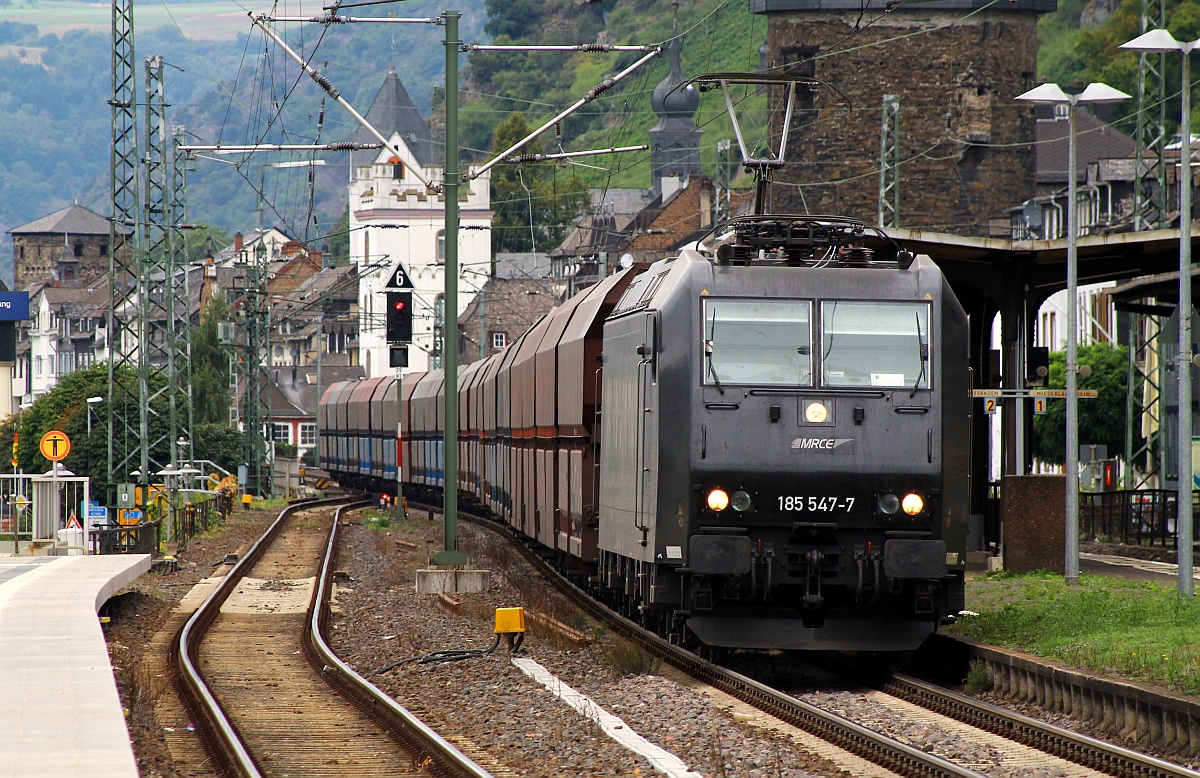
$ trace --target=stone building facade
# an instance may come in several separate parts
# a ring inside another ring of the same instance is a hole
[[[24,225],[11,229],[14,269],[14,289],[23,290],[39,282],[54,281],[67,286],[78,286],[82,283],[109,273],[109,222],[105,217],[79,205],[75,204]]]
[[[1016,0],[999,4],[980,0],[943,0],[892,9],[867,9],[857,0],[750,0],[751,11],[768,15],[767,64],[770,72],[813,77],[841,91],[821,89],[799,97],[787,153],[788,165],[774,176],[769,212],[842,214],[877,221],[883,97],[887,94],[899,97],[900,226],[977,236],[989,235],[989,227],[1007,235],[1006,208],[1025,199],[1035,189],[1034,108],[1014,101],[1016,96],[1036,85],[1037,22],[1039,14],[1055,10],[1057,0]],[[783,114],[780,89],[772,102],[776,138],[780,133]]]

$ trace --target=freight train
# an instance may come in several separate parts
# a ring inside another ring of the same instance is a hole
[[[755,216],[735,220],[705,242],[665,259],[612,274],[555,308],[503,352],[459,369],[459,473],[443,471],[444,376],[442,370],[331,385],[322,395],[320,411],[322,465],[345,484],[392,492],[399,461],[404,490],[432,496],[449,485],[558,561],[615,608],[685,645],[704,649],[911,650],[963,608],[965,547],[969,507],[969,421],[968,318],[934,262],[909,253],[864,223],[835,217]]]

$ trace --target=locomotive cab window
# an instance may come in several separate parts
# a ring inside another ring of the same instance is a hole
[[[703,379],[706,384],[812,386],[811,303],[797,300],[733,300],[708,298],[703,301],[703,334],[704,352]]]
[[[922,389],[930,386],[929,306],[922,303],[900,303],[825,301],[822,305],[822,378],[824,385],[833,387],[858,386]]]

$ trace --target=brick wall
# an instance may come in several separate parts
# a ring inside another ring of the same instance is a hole
[[[900,9],[855,32],[858,11],[794,11],[769,15],[767,64],[833,84],[850,100],[821,89],[794,118],[786,168],[775,175],[770,212],[823,213],[853,216],[875,222],[878,202],[882,96],[889,93],[900,97],[900,225],[970,235],[987,235],[987,221],[1034,194],[1033,107],[1017,104],[1013,98],[1036,85],[1037,14],[1027,10],[988,10],[964,19],[966,11],[944,12]],[[782,122],[782,107],[772,115],[777,138]],[[841,52],[796,65],[798,61],[835,51]]]

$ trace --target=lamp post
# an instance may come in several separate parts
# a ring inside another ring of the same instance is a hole
[[[1065,502],[1065,579],[1068,584],[1079,584],[1079,483],[1078,460],[1079,454],[1077,381],[1079,369],[1077,352],[1078,326],[1078,252],[1077,171],[1076,148],[1076,108],[1081,103],[1110,103],[1128,99],[1129,95],[1104,84],[1091,83],[1080,94],[1068,95],[1057,84],[1044,84],[1020,95],[1015,99],[1044,104],[1062,104],[1067,106],[1068,120],[1068,202],[1066,210],[1067,252],[1067,297],[1066,387]]]
[[[1157,29],[1146,33],[1124,44],[1119,48],[1146,53],[1161,53],[1176,51],[1181,52],[1181,100],[1182,104],[1179,191],[1180,229],[1179,260],[1179,305],[1177,309],[1179,332],[1179,351],[1177,356],[1178,402],[1178,479],[1177,516],[1178,591],[1181,596],[1193,596],[1193,522],[1192,403],[1191,388],[1192,347],[1191,239],[1192,181],[1190,140],[1190,75],[1189,54],[1200,41],[1179,42],[1165,29]]]
[[[87,410],[88,414],[87,419],[87,432],[90,439],[92,432],[92,414],[94,405],[104,401],[104,397],[98,396],[95,396],[86,398]]]

